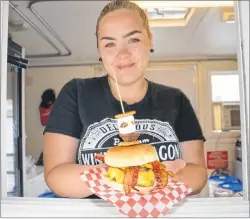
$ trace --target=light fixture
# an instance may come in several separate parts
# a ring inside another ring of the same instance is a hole
[[[178,7],[185,8],[197,8],[216,7],[233,7],[234,5],[234,1],[131,1],[133,2],[140,6],[140,7],[144,9],[153,8],[174,8]]]
[[[148,16],[150,26],[155,27],[167,27],[171,26],[173,27],[182,26],[186,26],[193,14],[196,9],[200,8],[225,7],[229,7],[233,8],[234,4],[234,1],[205,1],[200,1],[132,1],[145,10]],[[232,22],[228,20],[227,22]]]
[[[189,9],[187,8],[149,8],[145,10],[147,14],[149,19],[151,20],[160,19],[184,19],[187,15],[189,11]]]
[[[222,21],[225,23],[235,23],[235,16],[234,9],[232,8],[223,8],[222,13]]]
[[[182,8],[147,8],[149,9],[144,9],[148,17],[150,26],[153,27],[175,27],[186,26],[193,14],[195,10],[196,9]]]

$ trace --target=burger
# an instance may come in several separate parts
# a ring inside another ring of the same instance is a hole
[[[166,166],[162,164],[159,160],[157,153],[155,149],[152,145],[139,143],[139,141],[135,141],[131,142],[123,142],[112,148],[108,150],[105,155],[103,160],[108,167],[107,172],[103,174],[103,179],[107,185],[116,190],[122,191],[126,194],[130,193],[131,191],[145,194],[156,189],[161,189],[167,186],[168,180],[168,175],[173,176],[173,173],[170,171],[166,171]]]

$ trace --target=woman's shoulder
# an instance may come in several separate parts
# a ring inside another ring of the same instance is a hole
[[[71,81],[69,82],[73,83],[78,86],[82,86],[95,85],[95,84],[97,85],[101,83],[103,83],[106,78],[106,76],[100,76],[102,77],[98,77],[82,78],[75,78],[71,79]]]
[[[70,89],[75,89],[79,91],[79,90],[94,89],[98,87],[104,83],[106,78],[106,76],[101,76],[103,77],[99,77],[83,78],[74,78],[69,81],[65,83],[64,87],[66,87]]]
[[[158,94],[167,95],[169,95],[173,97],[176,96],[174,97],[179,97],[185,94],[183,92],[180,88],[179,90],[179,88],[166,85],[165,85],[151,81],[148,82],[150,82],[152,87],[153,87],[153,91]]]

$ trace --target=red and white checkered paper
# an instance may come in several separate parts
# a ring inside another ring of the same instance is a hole
[[[191,193],[192,189],[186,185],[182,183],[174,181],[170,179],[168,184],[166,188],[156,191],[150,192],[149,194],[145,194],[131,193],[127,195],[119,191],[113,189],[108,186],[102,179],[103,178],[102,174],[107,172],[107,166],[103,168],[95,168],[87,170],[80,174],[81,178],[86,184],[92,192],[101,198],[114,205],[118,208],[120,212],[130,217],[158,217],[166,215],[171,207],[185,198],[189,194]]]

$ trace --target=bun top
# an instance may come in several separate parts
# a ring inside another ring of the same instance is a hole
[[[138,166],[151,162],[158,160],[159,160],[157,153],[154,147],[150,145],[146,144],[136,144],[138,145],[134,145],[116,146],[108,150],[104,158],[107,165],[115,167],[121,167]]]

